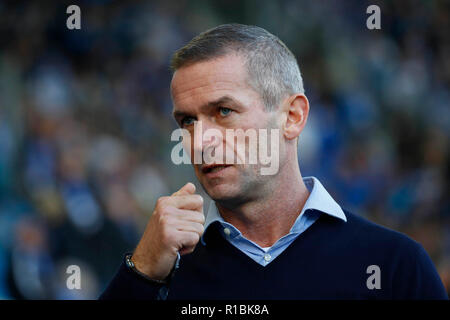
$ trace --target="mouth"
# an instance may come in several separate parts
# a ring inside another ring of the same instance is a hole
[[[212,164],[210,165],[205,165],[201,167],[201,170],[203,174],[209,174],[216,173],[223,170],[228,167],[232,166],[228,164]]]

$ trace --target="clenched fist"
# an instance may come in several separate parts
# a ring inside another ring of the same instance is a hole
[[[195,185],[191,183],[187,183],[181,189],[170,196],[159,198],[154,211],[149,221],[142,237],[132,256],[132,260],[138,270],[154,280],[163,280],[168,276],[175,263],[178,252],[182,255],[193,251],[201,236],[203,234],[205,218],[203,212],[203,198],[199,195],[195,194]]]

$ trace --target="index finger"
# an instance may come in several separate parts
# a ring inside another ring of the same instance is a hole
[[[202,196],[198,195],[194,194],[196,195],[184,195],[174,196],[170,197],[167,201],[167,204],[180,209],[197,210],[203,210],[203,200]]]

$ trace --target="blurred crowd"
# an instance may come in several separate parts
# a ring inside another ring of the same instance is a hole
[[[61,1],[0,1],[0,299],[91,299],[97,297],[114,274],[125,252],[133,251],[159,196],[172,193],[188,181],[196,182],[192,169],[186,165],[176,166],[169,160],[173,144],[169,135],[177,127],[171,116],[169,59],[172,53],[199,32],[223,23],[236,22],[258,25],[280,37],[297,56],[311,107],[307,127],[300,137],[299,162],[303,176],[316,176],[343,207],[383,225],[405,233],[423,245],[433,260],[446,286],[450,292],[450,264],[449,137],[450,129],[449,88],[450,80],[449,3],[444,1],[374,2],[355,1],[175,1],[72,1],[81,7],[81,30],[67,30],[66,25],[68,3]],[[368,30],[366,8],[371,3],[381,7],[381,30]],[[66,268],[74,264],[80,266],[82,290],[68,290]]]

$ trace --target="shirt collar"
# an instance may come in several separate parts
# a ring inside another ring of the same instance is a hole
[[[305,212],[310,209],[316,210],[342,220],[346,222],[347,220],[345,214],[342,209],[326,190],[317,178],[311,176],[303,178],[303,181],[310,193],[310,194],[299,216],[290,231],[295,233],[297,228],[300,228],[300,224],[297,223]],[[220,214],[214,201],[211,201],[207,213],[204,226],[204,235],[211,224],[217,222],[229,226],[234,232],[232,233],[241,233],[235,227],[225,221]],[[205,244],[203,235],[201,239],[203,244]]]
[[[310,194],[302,210],[302,213],[309,209],[314,209],[326,214],[333,216],[342,220],[346,222],[347,220],[344,212],[341,207],[332,197],[327,191],[318,179],[314,177],[305,177],[303,180],[306,186],[310,192]]]

